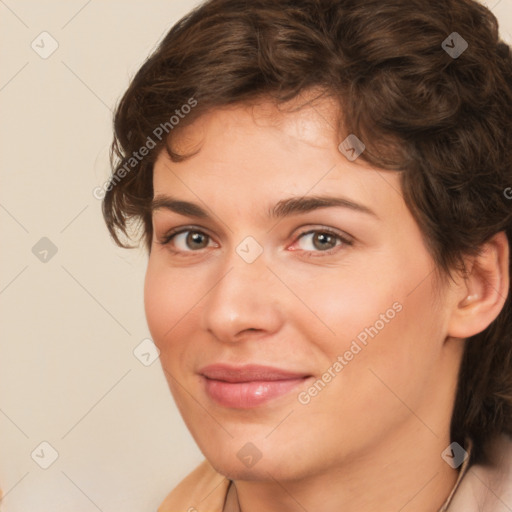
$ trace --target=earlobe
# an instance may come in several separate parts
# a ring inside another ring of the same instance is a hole
[[[508,295],[510,283],[509,268],[509,243],[504,231],[498,233],[482,246],[479,254],[472,259],[471,268],[463,277],[457,286],[455,304],[448,326],[448,337],[467,338],[482,332],[494,321],[501,311]]]

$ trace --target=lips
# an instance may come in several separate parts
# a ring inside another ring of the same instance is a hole
[[[289,393],[311,376],[305,373],[295,372],[268,366],[248,365],[237,367],[221,364],[214,364],[201,369],[199,373],[202,377],[205,391],[209,398],[221,406],[241,409],[257,407],[271,400]]]

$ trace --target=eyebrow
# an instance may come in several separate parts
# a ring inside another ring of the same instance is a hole
[[[275,219],[287,217],[296,214],[304,214],[321,208],[336,207],[340,207],[372,216],[378,219],[378,215],[368,207],[363,205],[341,197],[327,196],[304,196],[302,197],[293,197],[281,200],[267,211],[268,216]],[[181,215],[199,218],[200,219],[206,219],[211,217],[207,211],[197,204],[190,202],[177,199],[171,196],[163,195],[158,195],[153,200],[151,204],[151,212],[162,209],[168,210]]]

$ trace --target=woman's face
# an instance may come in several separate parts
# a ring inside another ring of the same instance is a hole
[[[351,161],[339,150],[335,130],[336,108],[327,98],[307,107],[291,113],[279,113],[269,104],[218,109],[202,117],[176,135],[173,146],[184,153],[199,150],[195,156],[175,164],[162,152],[154,167],[154,237],[146,276],[145,301],[147,318],[171,390],[182,415],[197,444],[216,469],[230,478],[299,478],[356,460],[369,459],[380,450],[407,446],[415,457],[418,441],[448,443],[448,431],[460,352],[447,338],[450,291],[444,284],[435,295],[433,265],[418,228],[402,197],[398,173],[372,168],[358,159]]]

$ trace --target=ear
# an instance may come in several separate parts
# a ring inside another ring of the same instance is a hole
[[[481,332],[489,326],[501,312],[509,292],[509,245],[506,233],[502,231],[493,236],[490,240],[481,246],[479,255],[472,258],[469,263],[469,268],[465,276],[460,279],[455,287],[454,306],[448,325],[447,336],[459,338],[468,338]]]

